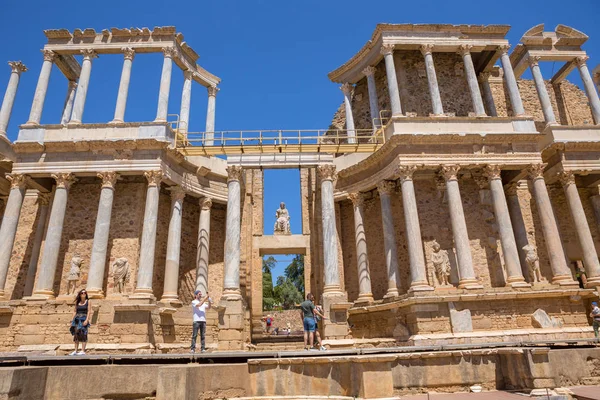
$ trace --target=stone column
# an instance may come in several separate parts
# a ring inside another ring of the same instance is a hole
[[[6,178],[12,183],[0,229],[0,298],[5,296],[4,290],[12,253],[23,202],[25,195],[28,176],[20,174],[7,174]]]
[[[560,182],[563,186],[570,211],[581,247],[583,254],[583,259],[587,280],[587,286],[591,287],[600,286],[600,264],[593,239],[578,191],[575,180],[575,174],[571,171],[562,171],[559,175]]]
[[[240,278],[239,274],[240,270],[241,222],[240,212],[241,192],[241,183],[243,171],[241,166],[231,165],[227,167],[228,177],[228,197],[226,221],[225,255],[224,258],[224,286],[223,297],[227,299],[241,298],[240,285]]]
[[[526,261],[526,253],[522,248],[530,243],[527,234],[527,230],[524,222],[518,195],[518,189],[519,183],[514,183],[507,188],[506,195],[507,204],[513,229],[518,250],[523,275],[529,275],[528,265]]]
[[[27,125],[39,125],[41,118],[47,90],[55,53],[49,50],[42,50],[44,56],[44,60],[38,80],[30,113],[27,123]]]
[[[38,198],[37,200],[39,209],[38,214],[38,222],[36,226],[35,234],[25,282],[23,296],[32,296],[33,291],[41,247],[46,226],[47,216],[50,199],[50,193],[38,193]]]
[[[205,146],[213,146],[214,142],[215,118],[216,99],[216,95],[219,89],[215,86],[211,86],[207,88],[208,92],[208,100],[206,121],[205,134]]]
[[[458,54],[462,56],[466,78],[469,87],[474,111],[477,116],[486,116],[485,110],[479,87],[470,51],[473,46],[471,45],[464,44],[459,46]]]
[[[155,121],[160,122],[166,122],[167,120],[170,85],[172,72],[172,58],[176,56],[177,52],[175,48],[171,47],[163,48],[164,57],[162,71],[160,84],[157,114]]]
[[[388,281],[388,288],[384,298],[391,298],[399,295],[399,289],[400,285],[397,249],[391,202],[391,194],[396,190],[396,185],[394,181],[384,181],[379,182],[377,186],[380,198],[383,230],[384,248]]]
[[[432,104],[433,114],[437,116],[444,114],[435,68],[432,52],[434,46],[430,44],[420,46],[420,50],[424,57],[426,71],[428,82],[431,99]]]
[[[348,139],[348,143],[352,144],[356,142],[355,136],[356,136],[355,128],[352,110],[351,101],[351,94],[353,87],[350,83],[344,83],[340,88],[344,94],[344,98],[346,121],[346,127]]]
[[[114,188],[119,175],[115,172],[104,172],[96,174],[102,181],[102,185],[96,221],[88,276],[87,287],[88,294],[90,298],[103,298],[104,294],[103,290],[104,282],[105,269],[107,262],[107,255],[110,227],[114,195]]]
[[[573,281],[570,270],[566,263],[566,260],[554,214],[543,175],[545,164],[533,164],[528,169],[528,174],[532,184],[533,193],[541,223],[547,251],[553,275],[552,283],[563,285],[572,285],[577,283]]]
[[[358,275],[359,293],[356,303],[371,303],[374,301],[372,291],[367,249],[366,236],[363,218],[364,199],[362,193],[358,192],[349,194],[349,199],[353,202],[354,217],[355,239]]]
[[[459,288],[470,289],[475,289],[482,288],[475,277],[469,239],[464,214],[457,175],[460,168],[458,165],[444,165],[442,168],[442,173],[446,183],[446,191],[454,243],[457,255],[458,262],[459,282]]]
[[[62,238],[62,233],[67,203],[68,193],[71,186],[76,180],[73,174],[69,173],[59,173],[50,175],[56,182],[54,197],[52,204],[42,259],[34,291],[32,296],[47,298],[54,298],[54,281]]]
[[[164,284],[164,288],[161,302],[177,303],[181,303],[178,298],[179,266],[180,262],[181,240],[182,212],[183,203],[185,195],[185,191],[180,187],[175,187],[171,189],[171,216],[168,231]]]
[[[334,186],[333,182],[336,178],[337,173],[334,165],[328,164],[318,166],[317,170],[321,183],[321,195],[323,242],[324,270],[324,293],[333,292],[341,292],[341,288],[339,276],[338,265],[337,235],[335,214],[334,191]]]
[[[77,82],[70,80],[68,84],[67,94],[65,100],[63,108],[63,112],[61,118],[61,124],[64,125],[68,123],[71,117],[75,96],[77,86]]]
[[[500,237],[504,261],[507,273],[507,284],[513,287],[526,287],[531,286],[525,282],[520,261],[514,233],[502,182],[501,173],[501,166],[497,165],[487,165],[485,169],[485,173],[488,177],[492,198],[494,212],[498,226]]]
[[[82,120],[91,72],[92,64],[92,59],[98,57],[95,51],[90,49],[80,50],[83,55],[83,59],[81,71],[75,97],[71,118],[69,123],[74,124],[78,124],[82,123]]]
[[[394,46],[393,44],[383,44],[381,48],[381,52],[384,56],[389,95],[391,104],[392,116],[402,115],[402,111],[398,84],[394,60],[393,56]]]
[[[409,263],[411,280],[410,291],[422,291],[433,290],[433,288],[428,284],[421,232],[416,198],[413,179],[413,175],[417,168],[416,166],[404,166],[402,165],[397,168],[396,173],[399,177],[401,185],[402,197],[406,229],[406,236],[408,247]]]
[[[6,136],[7,132],[7,128],[10,118],[20,78],[20,74],[27,71],[27,67],[19,61],[20,62],[10,62],[8,63],[11,68],[11,73],[9,81],[0,110],[0,136]]]
[[[600,125],[600,100],[595,88],[594,83],[591,76],[588,68],[586,62],[588,58],[586,55],[582,57],[577,57],[575,60],[586,92],[589,102],[592,114],[595,124]]]
[[[544,117],[547,124],[556,124],[556,120],[549,95],[547,91],[545,83],[539,67],[539,60],[542,58],[538,56],[529,56],[528,60],[534,81],[536,89],[541,105]]]
[[[489,81],[490,73],[488,72],[484,72],[479,74],[479,81],[481,85],[486,106],[488,111],[488,115],[493,117],[497,117],[497,112],[492,92]]]
[[[180,111],[179,132],[185,135],[188,131],[191,96],[192,83],[193,75],[192,71],[189,70],[184,72],[184,83],[183,87]]]
[[[378,100],[376,85],[374,75],[376,71],[376,67],[369,66],[361,72],[366,76],[367,80],[368,89],[369,97],[369,102],[372,126],[374,131],[378,128],[376,127],[382,125],[379,115]]]
[[[508,53],[511,45],[503,45],[498,47],[501,54],[501,62],[504,74],[505,85],[508,92],[514,116],[521,116],[525,114],[525,112],[517,83],[512,66]]]
[[[132,298],[147,299],[154,299],[152,286],[155,256],[155,250],[160,187],[163,176],[162,171],[158,170],[144,171],[144,175],[148,181],[145,209],[141,241],[139,262],[136,287]]]
[[[125,113],[132,66],[132,62],[135,56],[135,51],[131,48],[126,47],[121,49],[124,55],[124,59],[118,92],[114,116],[112,123],[120,123],[124,122],[124,117]]]
[[[200,290],[204,293],[208,293],[208,271],[209,265],[210,223],[212,203],[212,199],[204,197],[200,199],[200,211],[199,226],[197,250],[196,284],[195,289]]]

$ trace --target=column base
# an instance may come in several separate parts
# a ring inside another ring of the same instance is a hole
[[[399,296],[399,292],[397,288],[389,288],[383,298],[386,299],[394,298]]]
[[[225,288],[221,297],[224,300],[228,300],[226,301],[233,300],[240,300],[242,299],[241,292],[239,288]]]
[[[91,299],[102,299],[106,296],[105,295],[102,289],[87,289],[88,297]]]
[[[153,122],[167,122],[167,120],[165,119],[160,118],[156,118]]]
[[[122,124],[125,122],[122,120],[113,120],[109,122],[107,123],[109,124]]]
[[[343,339],[349,337],[348,313],[347,309],[352,304],[347,302],[347,294],[341,291],[338,285],[338,292],[331,291],[322,295],[324,313],[327,319],[323,320],[323,332],[326,338],[331,339]]]
[[[325,285],[324,287],[323,294],[329,293],[334,294],[340,293],[341,294],[343,293],[341,289],[340,285]]]
[[[472,279],[468,279],[460,280],[459,283],[458,288],[461,289],[473,290],[476,289],[483,289],[483,285],[482,285],[475,279],[470,278]]]
[[[519,281],[515,282],[507,282],[507,286],[509,286],[513,288],[531,288],[532,286],[533,285],[529,283],[524,281]]]
[[[153,302],[156,300],[155,296],[154,296],[151,288],[136,288],[134,292],[130,297],[129,295],[129,300],[139,301],[144,303],[148,302]]]
[[[162,303],[168,304],[176,306],[177,305],[181,306],[183,304],[182,303],[178,298],[177,294],[169,293],[164,293],[160,300],[158,300]]]
[[[589,288],[594,288],[598,286],[600,286],[600,276],[594,276],[596,277],[588,278],[586,283],[585,286],[586,288],[591,287]]]
[[[578,287],[579,283],[573,279],[571,275],[557,275],[552,278],[551,282],[552,284],[556,284],[562,286],[574,286]]]
[[[28,121],[24,124],[22,125],[29,127],[33,127],[40,126],[40,123],[35,121]]]
[[[70,121],[65,125],[70,126],[75,126],[80,125],[83,123],[80,121],[76,120],[72,120]]]
[[[55,295],[53,291],[51,290],[34,290],[34,291],[31,297],[33,299],[39,300],[43,299],[47,300],[54,299]]]
[[[412,283],[408,291],[411,292],[432,291],[435,289],[427,283],[429,282],[423,281],[418,281]]]
[[[370,304],[374,302],[374,299],[372,293],[367,293],[363,294],[359,294],[359,296],[355,301],[354,303],[357,304]]]

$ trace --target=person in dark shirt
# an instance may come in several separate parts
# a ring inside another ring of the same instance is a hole
[[[305,301],[300,304],[300,315],[303,321],[304,331],[304,349],[309,350],[313,347],[315,328],[316,330],[315,316],[317,315],[324,319],[324,316],[320,312],[316,310],[314,303],[314,295],[308,293]]]

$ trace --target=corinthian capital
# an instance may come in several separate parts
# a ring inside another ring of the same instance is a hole
[[[154,187],[159,186],[162,180],[163,176],[163,172],[160,170],[151,170],[149,171],[145,171],[144,174],[148,182],[148,186]]]
[[[241,181],[242,179],[243,170],[242,166],[233,165],[229,165],[226,169],[228,176],[227,182],[234,181]]]
[[[501,166],[499,165],[493,164],[489,164],[485,166],[484,171],[485,176],[491,181],[492,180],[497,179],[501,179]]]
[[[589,58],[588,56],[580,56],[575,58],[575,63],[576,61],[577,66],[581,67],[585,65],[586,65],[586,63]]]
[[[11,174],[7,174],[5,175],[6,179],[10,181],[11,184],[11,188],[25,189],[27,185],[28,176],[23,174],[13,173]]]
[[[530,165],[527,169],[527,173],[529,177],[529,179],[533,180],[540,179],[544,179],[544,170],[547,164],[545,163],[537,163],[539,164],[534,164]]]
[[[560,182],[563,186],[564,187],[575,184],[575,175],[573,171],[562,171],[557,174]]]
[[[122,53],[123,51],[124,59],[129,60],[133,60],[135,56],[135,50],[131,48],[127,47],[126,47],[121,48]]]
[[[56,182],[56,186],[57,190],[59,188],[70,189],[71,185],[77,181],[76,177],[71,173],[58,173],[54,174],[51,174],[51,176]]]
[[[508,44],[504,44],[506,45],[501,45],[497,48],[501,55],[504,54],[508,54],[508,50],[509,51],[511,46]]]
[[[318,175],[321,180],[323,181],[330,180],[328,181],[333,181],[337,179],[337,175],[336,168],[333,164],[325,164],[323,165],[319,165],[317,168]]]
[[[395,170],[395,171],[394,175],[398,177],[399,178],[401,182],[408,181],[413,179],[413,176],[414,172],[419,168],[415,165],[399,165]]]
[[[387,43],[383,43],[385,44],[382,44],[380,51],[382,55],[384,55],[393,54],[393,53],[395,46],[394,44]]]
[[[366,77],[374,75],[376,71],[376,68],[372,66],[369,66],[362,70],[363,75],[368,76]]]
[[[199,200],[199,204],[202,210],[210,210],[213,204],[212,199],[208,197],[204,197]]]
[[[25,72],[28,70],[26,66],[20,61],[11,61],[7,63],[11,68],[11,72],[21,74],[19,73]]]
[[[80,51],[84,58],[82,59],[91,61],[93,58],[97,58],[98,56],[96,52],[92,49],[85,49]]]
[[[172,201],[178,202],[182,201],[185,197],[186,193],[184,189],[180,186],[174,186],[170,188],[169,189]]]
[[[541,57],[539,56],[529,56],[527,60],[530,66],[538,66],[541,59]]]
[[[465,54],[469,54],[473,46],[474,45],[467,44],[463,44],[459,46],[459,48],[457,52],[459,55],[464,56]]]
[[[359,192],[349,193],[348,197],[352,202],[354,207],[361,208],[364,204],[364,195]]]
[[[433,50],[434,46],[433,44],[425,44],[420,46],[420,50],[423,55],[431,54]]]
[[[381,181],[377,184],[377,189],[380,195],[391,195],[396,189],[396,185],[395,181],[385,180]]]
[[[186,80],[192,80],[193,78],[193,71],[188,69],[189,70],[187,70],[183,72],[185,81]]]
[[[172,58],[176,56],[177,54],[177,49],[174,47],[165,47],[167,48],[163,48],[162,51],[164,55],[164,57],[168,58]]]
[[[458,165],[443,165],[440,172],[443,177],[446,181],[456,181],[458,178],[458,171],[460,170],[460,166]]]
[[[208,88],[207,86],[208,96],[213,96],[213,97],[217,95],[217,92],[220,90],[215,86],[209,86]]]
[[[105,171],[107,172],[103,172],[97,173],[97,177],[101,179],[102,181],[102,188],[109,188],[114,189],[114,187],[119,177],[118,173],[117,173],[113,171]]]
[[[340,88],[342,92],[343,92],[345,96],[350,96],[350,95],[352,91],[353,85],[349,84],[351,83],[345,82],[347,83],[342,84]]]
[[[45,50],[42,50],[44,61],[48,61],[53,62],[56,55],[57,54],[52,51],[43,49]]]
[[[486,82],[488,81],[491,75],[491,73],[489,72],[481,72],[478,77],[478,81],[481,83]]]

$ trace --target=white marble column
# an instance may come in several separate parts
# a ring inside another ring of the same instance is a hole
[[[501,53],[501,62],[504,74],[504,78],[514,116],[521,116],[525,114],[525,112],[517,83],[512,66],[508,53],[511,45],[503,45],[498,48]]]
[[[38,193],[38,198],[37,200],[39,209],[38,214],[38,222],[36,226],[30,260],[28,266],[23,295],[24,296],[32,296],[36,276],[40,252],[46,226],[48,210],[50,201],[50,193]]]
[[[168,232],[164,284],[163,294],[161,300],[163,302],[180,303],[178,297],[179,269],[180,262],[181,242],[182,210],[185,192],[182,188],[178,186],[171,189],[171,214]]]
[[[547,124],[556,124],[556,118],[553,110],[551,101],[548,93],[546,87],[544,80],[539,67],[539,60],[542,58],[538,56],[529,56],[528,60],[532,74],[539,100],[540,100],[542,110],[545,120]]]
[[[205,139],[204,146],[213,146],[214,142],[215,121],[216,101],[216,95],[219,89],[215,86],[211,86],[207,88],[208,92],[208,100],[206,121],[205,134]]]
[[[207,294],[208,290],[208,275],[210,248],[210,224],[212,201],[210,198],[205,197],[200,199],[200,211],[199,226],[197,250],[196,284],[195,289]]]
[[[124,118],[128,94],[131,73],[132,63],[135,56],[135,51],[131,48],[125,47],[121,49],[124,55],[124,59],[120,81],[115,109],[114,117],[111,123],[120,123],[124,122]]]
[[[405,221],[406,231],[406,238],[408,246],[409,263],[411,280],[410,287],[410,291],[426,291],[434,289],[428,284],[426,269],[418,211],[413,179],[413,175],[417,168],[416,166],[407,166],[401,165],[396,170],[396,174],[400,180]]]
[[[381,48],[381,55],[383,53],[386,70],[386,75],[388,84],[388,88],[392,112],[392,116],[402,115],[402,110],[396,72],[394,60],[393,56],[394,46],[393,44],[383,44]]]
[[[163,49],[164,58],[161,76],[157,112],[155,121],[162,122],[166,122],[167,120],[170,86],[172,71],[172,58],[177,55],[176,49],[172,47],[168,47]]]
[[[345,112],[346,120],[346,128],[348,139],[348,143],[352,144],[356,142],[356,135],[354,122],[351,101],[351,95],[353,87],[350,83],[344,83],[340,88],[344,95]]]
[[[148,182],[146,198],[145,209],[141,240],[141,248],[138,266],[137,281],[133,297],[147,299],[154,299],[152,287],[155,256],[155,250],[157,230],[158,211],[159,205],[160,187],[163,176],[162,170],[151,170],[143,173]]]
[[[60,249],[69,189],[76,179],[72,173],[57,173],[51,175],[56,182],[56,186],[49,219],[41,262],[33,296],[48,298],[54,298],[54,281]]]
[[[385,258],[388,281],[388,286],[386,294],[383,298],[390,298],[398,296],[400,284],[398,258],[395,232],[391,202],[391,195],[396,189],[396,185],[394,181],[389,181],[385,180],[378,183],[377,188],[379,193],[381,206],[383,233]]]
[[[225,254],[224,259],[224,286],[223,297],[226,299],[236,299],[241,297],[240,286],[240,257],[241,235],[241,217],[240,213],[241,201],[241,181],[243,178],[243,170],[241,166],[231,165],[227,167],[228,179],[228,196],[226,220]]]
[[[596,125],[600,125],[600,100],[590,73],[588,68],[586,62],[588,58],[586,55],[582,57],[577,57],[575,60],[587,95],[589,102],[593,118]]]
[[[470,51],[473,46],[471,45],[464,44],[459,46],[458,54],[462,56],[466,78],[469,88],[474,111],[477,116],[486,116],[485,110],[479,87]]]
[[[478,282],[474,272],[472,257],[462,202],[458,181],[458,172],[460,168],[458,165],[444,165],[441,172],[446,182],[446,192],[453,236],[458,261],[459,281],[459,288],[470,289],[477,289],[483,287]]]
[[[371,280],[369,266],[365,227],[364,224],[364,199],[362,193],[357,192],[349,194],[349,199],[352,201],[354,213],[354,223],[356,252],[358,276],[359,295],[356,301],[358,303],[371,303],[374,301],[372,293]]]
[[[23,202],[25,195],[27,184],[27,176],[20,174],[7,174],[6,178],[12,183],[0,229],[0,298],[5,296],[4,290],[12,253]]]
[[[526,253],[523,249],[523,247],[529,244],[526,225],[525,226],[518,194],[519,182],[509,185],[506,191],[506,196],[507,204],[513,229],[518,250],[519,250],[519,257],[523,276],[529,276],[530,274],[526,258]]]
[[[335,166],[331,164],[325,164],[317,167],[317,171],[321,182],[321,207],[322,219],[323,241],[324,273],[324,294],[329,293],[337,293],[341,292],[340,277],[338,267],[338,256],[337,237],[334,196],[334,181],[337,175]]]
[[[369,66],[361,72],[366,76],[367,80],[369,99],[370,112],[373,129],[375,131],[377,127],[382,125],[379,115],[378,98],[376,85],[374,75],[376,71],[376,67]]]
[[[84,111],[92,65],[92,59],[99,57],[93,49],[80,50],[83,55],[83,59],[81,71],[77,88],[71,116],[69,124],[81,124]]]
[[[35,92],[29,117],[26,125],[39,125],[40,123],[42,113],[53,63],[55,56],[55,52],[48,50],[42,50],[44,59]]]
[[[180,112],[179,129],[179,133],[185,134],[188,132],[191,97],[192,84],[193,80],[193,72],[189,70],[184,72],[184,83],[182,93]]]
[[[531,286],[525,282],[520,261],[519,252],[517,247],[509,212],[501,176],[501,165],[486,165],[485,172],[489,181],[492,198],[494,212],[500,236],[503,256],[507,274],[507,284],[513,287],[526,287]]]
[[[107,254],[114,195],[115,185],[118,179],[118,174],[115,172],[101,172],[96,175],[102,180],[102,184],[97,214],[88,275],[87,288],[88,294],[90,298],[104,298],[104,291],[103,293],[105,269],[107,262]]]
[[[479,76],[479,82],[480,82],[486,107],[489,115],[493,117],[497,117],[497,112],[494,100],[493,95],[489,81],[490,76],[490,72],[482,72]]]
[[[76,91],[77,86],[77,82],[69,80],[68,85],[67,92],[64,105],[63,106],[63,112],[61,118],[61,124],[64,125],[68,123],[71,117]]]
[[[432,52],[434,46],[430,44],[420,46],[420,50],[424,57],[425,63],[426,72],[428,81],[429,89],[432,105],[433,114],[437,116],[444,114],[435,68]]]
[[[574,284],[570,270],[566,263],[566,260],[559,232],[543,175],[545,164],[533,164],[528,169],[528,174],[532,184],[533,196],[535,200],[537,211],[539,215],[547,251],[553,276],[552,283],[563,285],[570,285]]]
[[[563,171],[559,174],[559,178],[565,192],[566,197],[575,228],[583,254],[583,261],[586,273],[587,281],[587,285],[591,287],[600,286],[600,264],[593,239],[575,181],[575,174],[571,171]]]
[[[7,128],[10,118],[19,83],[21,73],[27,71],[27,67],[19,61],[17,62],[10,62],[8,63],[11,68],[11,73],[6,91],[3,100],[2,105],[0,108],[0,136],[6,136],[7,132]]]

